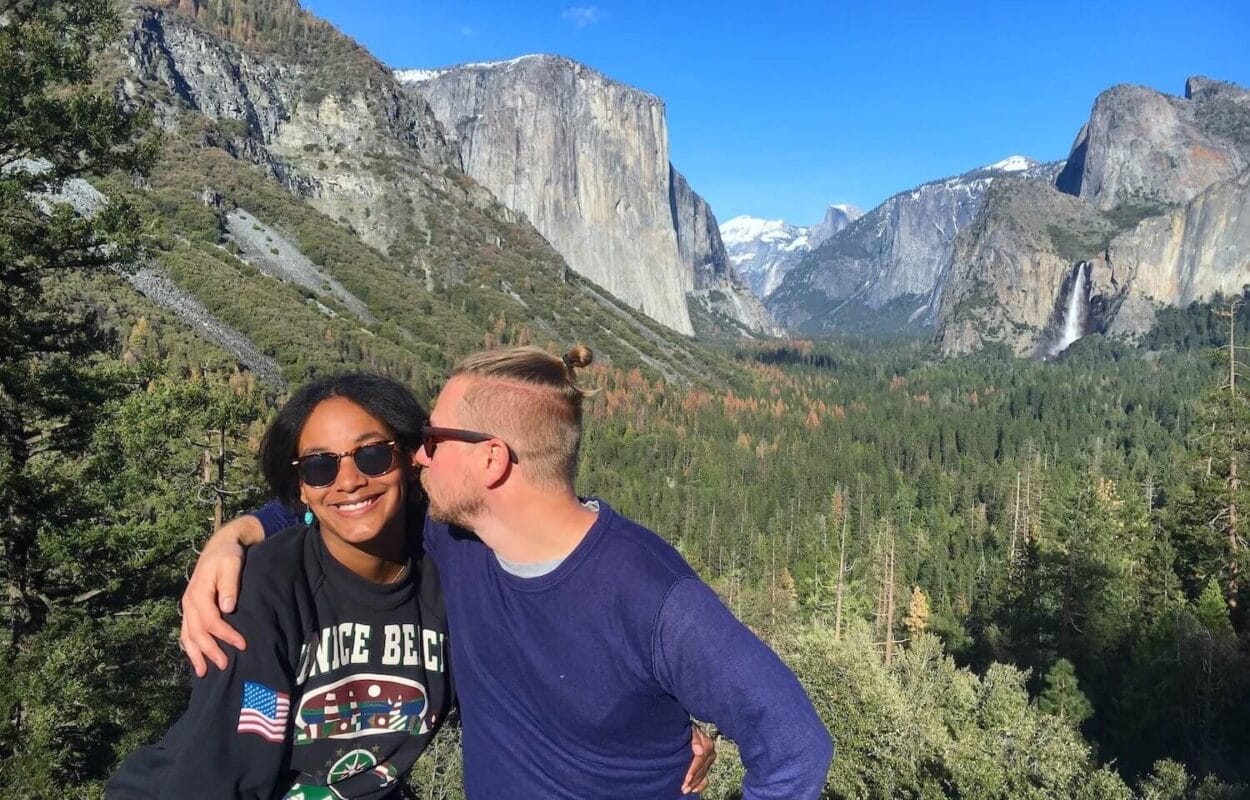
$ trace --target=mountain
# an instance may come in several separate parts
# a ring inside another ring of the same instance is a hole
[[[534,227],[461,170],[462,156],[424,100],[405,90],[386,67],[332,26],[304,12],[294,0],[172,1],[164,5],[136,5],[109,76],[129,103],[148,108],[164,133],[159,162],[146,181],[101,180],[98,191],[127,197],[144,216],[152,243],[150,261],[126,277],[91,279],[80,290],[122,334],[141,330],[192,369],[249,367],[271,384],[296,383],[337,368],[370,368],[394,374],[428,395],[457,354],[500,343],[589,344],[604,362],[686,383],[726,374],[722,359],[638,312],[600,286],[576,274]]]
[[[1055,186],[1014,181],[995,186],[975,220],[959,237],[951,260],[953,268],[938,305],[937,339],[946,353],[969,352],[989,342],[1004,342],[1020,355],[1054,356],[1078,337],[1097,332],[1134,336],[1150,329],[1158,309],[1239,293],[1250,280],[1250,92],[1234,85],[1202,78],[1188,80],[1184,99],[1136,86],[1117,86],[1100,95]]]
[[[809,243],[812,248],[818,246],[845,228],[851,223],[863,215],[863,211],[855,206],[847,204],[836,204],[829,207],[821,221],[813,225],[808,229]]]
[[[862,212],[853,206],[845,205],[830,206],[821,222],[809,227],[798,227],[781,220],[768,220],[744,215],[733,218],[722,225],[720,231],[729,257],[737,271],[758,297],[765,298],[779,285],[787,272],[813,247],[823,242],[861,216]]]
[[[688,303],[692,301],[750,331],[772,334],[776,329],[766,311],[734,275],[709,208],[669,162],[667,123],[662,99],[613,80],[584,65],[559,56],[533,55],[500,62],[467,64],[440,70],[400,70],[395,73],[413,96],[426,101],[458,147],[465,172],[496,194],[503,204],[526,217],[575,270],[678,333],[694,332]]]
[[[730,259],[739,273],[758,297],[765,298],[780,284],[782,278],[803,254],[810,251],[808,229],[791,225],[779,219],[769,220],[743,215],[730,219],[721,225],[720,232]]]
[[[1145,87],[1121,84],[1099,95],[1094,104],[1089,121],[1079,132],[1057,186],[1063,191],[1080,197],[1105,211],[1128,205],[1158,207],[1186,203],[1211,184],[1233,177],[1250,165],[1250,92],[1233,84],[1194,76],[1187,81],[1183,99]]]
[[[1039,163],[1021,156],[1014,156],[951,178],[929,182],[892,197],[843,228],[803,257],[768,297],[766,305],[783,326],[813,332],[848,330],[887,332],[933,324],[936,306],[949,270],[950,256],[956,235],[974,219],[992,182],[998,177],[1015,176],[1041,181],[1052,181],[1060,165]]]

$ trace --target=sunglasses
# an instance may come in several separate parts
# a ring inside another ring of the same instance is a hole
[[[426,425],[422,430],[422,446],[428,459],[433,457],[438,443],[447,440],[459,441],[474,444],[494,440],[502,441],[496,436],[489,434],[468,430],[430,426]],[[518,459],[511,446],[504,442],[509,454],[510,463],[518,463]]]
[[[385,441],[365,444],[345,453],[334,453],[322,452],[305,455],[295,459],[291,463],[297,470],[300,480],[308,486],[316,488],[328,486],[336,480],[342,458],[351,458],[360,474],[370,477],[379,477],[388,473],[394,468],[396,447],[396,441]]]

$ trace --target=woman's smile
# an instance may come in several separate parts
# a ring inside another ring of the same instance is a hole
[[[382,493],[378,493],[366,497],[353,499],[329,504],[339,515],[352,518],[360,517],[368,513],[377,506]]]

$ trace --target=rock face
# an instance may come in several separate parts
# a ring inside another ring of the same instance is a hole
[[[167,132],[165,153],[150,186],[178,208],[193,198],[214,210],[221,256],[196,262],[193,275],[164,262],[163,282],[146,277],[149,299],[174,311],[205,338],[264,375],[273,367],[203,320],[207,310],[229,320],[238,334],[266,344],[251,351],[278,356],[285,370],[302,371],[309,341],[320,351],[306,362],[365,364],[378,369],[400,370],[421,382],[444,370],[446,357],[482,341],[585,341],[603,361],[650,367],[670,381],[685,381],[710,374],[706,356],[697,347],[576,274],[536,230],[460,169],[460,154],[424,100],[401,87],[390,70],[327,23],[305,12],[296,0],[266,0],[262,15],[245,0],[163,0],[162,5],[136,4],[111,69],[119,97],[151,110]],[[298,285],[298,292],[279,287],[270,306],[255,296],[240,297],[238,318],[222,314],[232,283],[262,288],[271,278]],[[316,336],[265,339],[284,310],[316,329]],[[199,218],[175,254],[180,258],[213,235]],[[667,190],[660,204],[677,251]],[[184,221],[170,219],[176,232]]]
[[[1123,287],[1115,296],[1118,311],[1108,326],[1109,333],[1138,334],[1148,330],[1154,320],[1154,310],[1161,305],[1181,306],[1219,294],[1238,295],[1250,281],[1250,169],[1238,176],[1209,187],[1184,206],[1164,215],[1143,220],[1136,228],[1113,239],[1107,253],[1114,288]]]
[[[977,218],[957,235],[950,258],[950,273],[936,304],[937,340],[946,354],[969,353],[991,341],[1006,342],[1019,356],[1044,351],[1062,322],[1054,312],[1063,308],[1076,262],[1103,249],[1114,231],[1113,224],[1089,204],[1038,181],[1006,178],[992,182]],[[1111,278],[1104,261],[1098,260],[1086,270],[1094,286],[1103,286]],[[1093,325],[1105,325],[1095,313]]]
[[[1095,101],[1089,122],[1080,130],[1058,183],[1059,189],[1087,200],[1104,211],[1124,205],[1167,206],[1186,203],[1211,184],[1232,177],[1250,165],[1250,92],[1231,84],[1194,76],[1188,80],[1184,99],[1168,95],[1143,86],[1119,85],[1101,94]]]
[[[815,248],[786,277],[765,303],[782,325],[814,332],[862,328],[866,322],[895,328],[932,324],[946,278],[956,235],[974,219],[981,207],[986,191],[996,178],[1015,175],[1043,181],[1053,175],[1055,167],[1018,156],[947,179],[931,182],[892,197]]]
[[[712,317],[723,319],[731,329],[736,328],[746,335],[760,334],[780,337],[784,332],[773,320],[760,300],[738,275],[728,255],[714,214],[704,199],[692,190],[688,182],[676,169],[670,168],[670,204],[681,260],[687,267],[685,274],[690,279],[685,288],[692,302],[698,302]]]
[[[345,53],[334,91],[319,89],[325,77],[310,65],[244,48],[210,33],[180,13],[138,5],[134,24],[123,45],[131,73],[122,84],[125,93],[154,102],[158,118],[166,127],[177,127],[188,108],[225,123],[220,130],[234,153],[265,168],[271,176],[325,214],[350,225],[369,244],[385,251],[404,235],[438,191],[451,188],[442,171],[459,165],[459,155],[423,102],[408,96],[385,68],[358,47]],[[489,202],[489,196],[479,188],[479,203]]]
[[[736,270],[757,296],[764,299],[779,286],[785,275],[814,247],[822,243],[860,217],[863,212],[851,205],[835,205],[829,207],[821,222],[809,227],[798,227],[781,220],[768,220],[747,216],[736,217],[721,225],[721,235],[726,244],[728,255]]]
[[[811,226],[808,230],[809,243],[812,248],[817,247],[848,226],[857,219],[863,215],[863,211],[856,206],[844,204],[837,204],[829,207],[821,221]]]
[[[466,65],[446,70],[405,70],[397,73],[414,94],[425,99],[458,145],[465,172],[492,191],[508,207],[526,216],[576,270],[655,319],[682,333],[693,333],[685,294],[710,288],[704,278],[733,271],[714,239],[706,205],[670,167],[664,105],[659,98],[612,80],[576,62],[553,56],[528,56],[504,62]]]

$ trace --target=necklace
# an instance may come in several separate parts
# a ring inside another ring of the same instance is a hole
[[[407,563],[400,563],[397,570],[382,583],[389,585],[397,583],[402,580],[407,573],[408,567]]]

